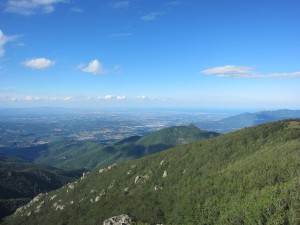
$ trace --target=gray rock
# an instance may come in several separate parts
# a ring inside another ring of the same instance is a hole
[[[127,215],[123,214],[121,215],[112,217],[108,219],[103,222],[103,225],[130,225],[132,222],[132,218]]]

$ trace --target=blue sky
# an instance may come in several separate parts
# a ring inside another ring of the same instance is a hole
[[[66,106],[70,107],[165,107],[224,108],[245,108],[266,109],[287,108],[300,109],[300,0],[184,0],[100,0],[2,0],[0,6],[0,107]]]

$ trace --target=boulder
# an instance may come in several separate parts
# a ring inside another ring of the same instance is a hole
[[[103,222],[103,225],[130,225],[132,222],[132,218],[127,215],[123,214],[121,215],[112,217],[108,219]]]

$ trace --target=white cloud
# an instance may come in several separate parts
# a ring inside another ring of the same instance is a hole
[[[147,99],[147,97],[143,95],[141,96],[136,96],[136,99]]]
[[[6,96],[6,100],[11,101],[29,102],[38,102],[36,101],[43,102],[63,102],[61,101],[68,102],[72,102],[78,100],[78,98],[72,96],[60,97],[42,97],[30,95],[26,95],[28,96]]]
[[[76,99],[72,96],[66,96],[68,97],[64,97],[63,100],[66,101],[72,101]]]
[[[103,96],[99,96],[98,98],[100,99],[109,100],[114,98],[114,96],[112,95],[107,95]]]
[[[226,66],[210,68],[202,71],[200,72],[207,75],[216,75],[221,77],[236,76],[234,77],[241,76],[250,75],[251,73],[251,68],[242,66],[226,65]]]
[[[126,96],[116,96],[117,101],[118,100],[122,100],[126,99]]]
[[[68,2],[65,0],[8,0],[6,8],[6,11],[23,15],[30,15],[34,14],[38,12],[47,13],[52,13],[55,9],[55,4]]]
[[[135,99],[142,100],[152,100],[150,101],[155,100],[162,100],[162,98],[155,97],[151,96],[149,96],[151,97],[142,95],[140,96],[136,96]]]
[[[105,100],[122,100],[126,99],[126,96],[118,96],[110,95],[106,95],[104,96],[98,96],[98,99]]]
[[[92,61],[86,66],[83,64],[79,65],[79,69],[84,72],[91,73],[96,75],[97,74],[105,74],[109,72],[107,70],[103,68],[102,64],[96,59]]]
[[[19,37],[16,35],[10,36],[6,36],[2,31],[1,29],[0,31],[0,57],[4,56],[5,52],[4,45],[5,47],[5,44],[11,41],[13,41]]]
[[[162,12],[152,12],[148,14],[141,17],[142,20],[148,22],[148,21],[152,21],[156,19],[158,19],[156,18],[164,13]]]
[[[300,77],[300,70],[299,72],[289,73],[279,73],[265,74],[261,74],[253,72],[252,68],[243,66],[227,65],[226,66],[216,67],[207,69],[200,72],[201,73],[207,75],[211,75],[219,77],[241,78],[295,78]]]
[[[55,61],[52,61],[48,59],[44,58],[33,58],[35,59],[30,59],[25,61],[25,62],[22,63],[23,65],[32,69],[38,69],[36,70],[44,69],[51,66],[55,64]]]
[[[116,9],[120,9],[129,7],[130,2],[128,1],[120,1],[116,2],[112,4],[111,5],[112,8]]]
[[[37,101],[42,100],[40,97],[32,96],[26,96],[25,99],[25,101]]]

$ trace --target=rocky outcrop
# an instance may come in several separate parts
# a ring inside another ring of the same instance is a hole
[[[116,167],[117,165],[118,164],[115,164],[111,165],[106,168],[101,168],[99,171],[99,173],[102,173],[107,172],[112,169]]]
[[[80,180],[84,180],[90,172],[84,172],[81,178],[80,179]]]
[[[163,178],[167,177],[167,171],[164,171],[163,176]]]
[[[140,176],[136,176],[135,180],[134,181],[135,185],[136,184],[140,181],[141,177]]]
[[[127,215],[123,214],[121,215],[112,217],[108,219],[103,222],[103,225],[130,225],[132,222],[132,218]]]

